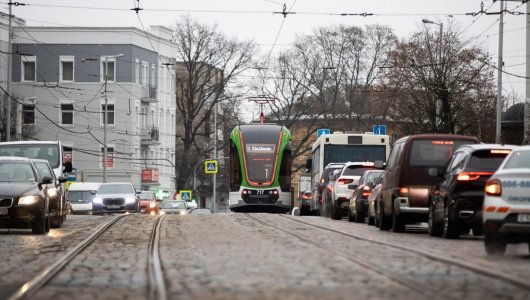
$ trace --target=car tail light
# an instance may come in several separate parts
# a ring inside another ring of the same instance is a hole
[[[409,194],[409,188],[407,187],[401,187],[399,193],[400,196],[408,196]]]
[[[485,191],[488,196],[501,196],[502,190],[502,186],[501,182],[497,179],[491,179],[487,181],[485,187]]]
[[[494,173],[492,172],[463,172],[457,175],[457,181],[474,181],[478,179],[482,176],[490,176]]]
[[[344,184],[343,185],[349,184],[353,182],[353,179],[348,179],[342,178],[338,180],[339,185],[340,184]]]

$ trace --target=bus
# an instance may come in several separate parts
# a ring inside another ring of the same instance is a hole
[[[283,126],[264,124],[260,125],[241,125],[234,128],[230,135],[230,166],[229,207],[232,212],[265,212],[282,213],[289,212],[293,207],[294,203],[291,190],[291,135],[288,129]]]
[[[71,148],[67,147],[64,147],[60,141],[14,141],[12,142],[0,142],[0,156],[15,156],[33,159],[43,159],[48,161],[57,179],[62,176],[66,177],[66,173],[73,171],[71,161],[65,162],[64,155],[66,149],[71,153]],[[58,203],[50,203],[50,217],[53,219],[59,219],[55,223],[58,225],[54,227],[60,227],[65,220],[68,212],[68,205],[66,201],[66,190],[63,182],[62,184],[61,182],[59,190],[60,199]]]
[[[386,163],[390,152],[390,140],[388,135],[378,135],[370,133],[335,132],[330,134],[321,134],[312,145],[311,159],[307,160],[307,167],[311,172],[312,195],[310,209],[313,214],[319,214],[321,203],[321,193],[327,178],[322,177],[329,175],[324,173],[326,166],[339,166],[347,162],[369,162],[382,161]]]

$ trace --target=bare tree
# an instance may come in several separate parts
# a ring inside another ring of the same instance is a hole
[[[176,140],[176,149],[180,150],[180,156],[177,160],[177,190],[186,187],[193,172],[192,168],[198,160],[207,155],[211,155],[211,147],[212,143],[208,143],[213,129],[211,125],[213,108],[225,98],[225,90],[235,77],[251,65],[253,55],[255,51],[255,45],[248,41],[241,42],[223,35],[216,27],[199,23],[188,16],[176,23],[174,34],[174,40],[177,45],[177,94],[176,101],[179,118],[176,125],[181,138]]]

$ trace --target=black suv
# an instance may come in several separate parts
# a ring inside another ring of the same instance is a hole
[[[447,238],[458,238],[461,234],[466,233],[471,229],[474,235],[483,235],[482,208],[484,197],[484,188],[486,180],[495,172],[505,158],[515,146],[510,146],[494,144],[476,144],[461,146],[455,151],[442,175],[442,181],[432,189],[428,220],[429,234],[433,236],[443,236]]]

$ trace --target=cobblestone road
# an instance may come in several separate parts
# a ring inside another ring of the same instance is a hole
[[[459,299],[530,299],[529,290],[461,268],[391,247],[374,243],[370,240],[426,251],[436,256],[447,257],[506,274],[519,279],[530,278],[530,257],[527,245],[510,246],[505,257],[492,259],[486,256],[481,238],[465,237],[459,240],[450,240],[428,237],[423,227],[410,227],[415,232],[398,234],[381,231],[372,226],[314,217],[293,217],[282,215],[254,214],[250,216],[229,213],[206,216],[170,215],[162,222],[161,255],[170,299],[422,299],[430,298]],[[147,253],[149,238],[155,217],[147,215],[132,215],[121,219],[31,299],[147,299]],[[5,271],[0,278],[0,300],[5,297],[92,232],[97,226],[111,217],[70,216],[63,229],[53,230],[47,235],[39,236],[28,233],[0,233],[0,255]],[[293,221],[298,220],[347,233],[359,237],[353,238]],[[253,217],[286,230],[286,232],[262,223]]]

